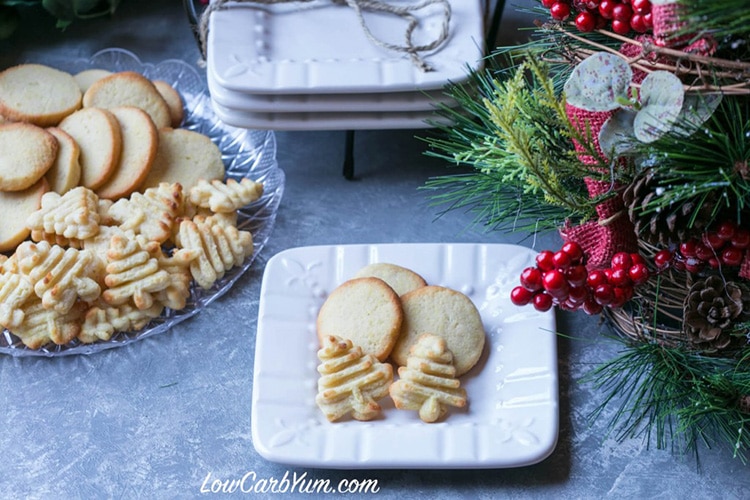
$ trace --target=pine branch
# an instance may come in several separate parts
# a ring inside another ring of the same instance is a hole
[[[746,463],[750,449],[750,414],[743,413],[738,405],[741,396],[750,394],[750,372],[747,367],[749,353],[738,359],[701,356],[683,347],[668,348],[656,343],[629,344],[619,356],[600,366],[583,379],[606,393],[604,400],[590,415],[592,419],[601,417],[605,408],[613,404],[618,405],[610,424],[618,440],[641,437],[663,449],[668,447],[694,451],[698,442],[711,443],[722,440],[734,448],[735,456]]]
[[[698,32],[699,36],[712,35],[718,39],[729,37],[750,38],[750,13],[746,0],[678,0],[678,4],[685,9],[679,19],[687,24],[681,33],[693,34]]]
[[[659,186],[649,202],[640,213],[645,214],[676,210],[684,203],[697,202],[693,215],[701,213],[700,208],[707,202],[717,202],[712,215],[718,216],[720,212],[729,212],[739,223],[750,208],[750,177],[746,168],[750,160],[750,99],[738,97],[726,98],[704,128],[690,135],[677,132],[668,134],[658,141],[644,145],[636,153],[641,156],[641,166],[651,168]]]

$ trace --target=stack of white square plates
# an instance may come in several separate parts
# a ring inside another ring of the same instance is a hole
[[[207,78],[213,107],[221,120],[230,125],[245,128],[287,130],[343,130],[429,127],[427,120],[438,120],[435,110],[438,102],[450,106],[455,104],[443,91],[447,84],[466,81],[470,70],[481,67],[484,45],[484,21],[481,0],[450,0],[449,33],[447,39],[436,49],[419,53],[432,71],[422,71],[407,54],[378,46],[368,35],[362,24],[362,18],[374,38],[389,44],[403,45],[408,22],[392,13],[364,12],[361,20],[354,8],[327,0],[307,2],[285,2],[269,5],[251,2],[234,2],[211,13],[207,41]],[[440,4],[429,4],[411,14],[419,21],[411,39],[416,46],[428,44],[440,35],[446,16]],[[399,7],[418,3],[413,0],[387,0],[389,4]]]

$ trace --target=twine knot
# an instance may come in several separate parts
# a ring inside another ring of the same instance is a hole
[[[376,45],[389,50],[408,54],[415,66],[425,73],[434,70],[422,57],[419,53],[437,49],[448,37],[450,32],[449,27],[452,13],[450,4],[448,0],[423,0],[415,4],[399,6],[391,4],[381,0],[328,0],[331,4],[349,7],[355,11],[361,27],[369,40]],[[375,12],[393,14],[408,22],[405,32],[405,41],[403,45],[389,43],[375,36],[366,23],[364,12]],[[444,13],[440,32],[435,39],[428,43],[416,46],[412,39],[413,33],[420,23],[414,13],[425,8],[431,5],[440,5]],[[267,5],[297,2],[302,3],[309,3],[317,0],[217,0],[209,4],[201,17],[198,28],[201,50],[205,59],[206,53],[209,20],[212,13],[216,11],[230,8],[229,4],[245,3]]]

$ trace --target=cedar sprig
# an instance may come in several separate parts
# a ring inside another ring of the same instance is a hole
[[[518,220],[531,221],[536,229],[557,228],[564,219],[587,220],[595,215],[594,207],[601,199],[591,200],[581,179],[609,170],[603,158],[595,166],[581,164],[573,147],[573,140],[584,146],[584,154],[600,159],[589,130],[579,131],[568,120],[563,97],[557,91],[546,64],[528,52],[521,63],[515,64],[513,72],[496,71],[491,68],[471,73],[468,83],[449,86],[446,92],[458,102],[458,107],[441,106],[438,112],[451,123],[434,122],[440,133],[426,139],[431,147],[426,154],[448,160],[451,165],[470,167],[474,172],[457,176],[442,176],[428,180],[424,188],[445,192],[431,197],[434,204],[447,204],[449,210],[458,207],[472,209],[488,228],[529,228],[518,224]],[[496,199],[482,202],[484,197]]]

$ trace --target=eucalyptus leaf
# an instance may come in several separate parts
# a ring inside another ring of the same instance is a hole
[[[617,55],[604,52],[599,52],[588,57],[577,65],[564,85],[564,89],[567,101],[570,105],[592,112],[615,110],[621,106],[620,101],[627,100],[629,86],[632,80],[632,71],[627,62]]]
[[[686,94],[680,113],[677,120],[679,128],[677,132],[685,136],[689,136],[705,123],[713,114],[716,110],[721,102],[722,98],[722,94],[696,94]]]
[[[615,112],[602,126],[598,137],[601,150],[609,158],[631,151],[636,140],[634,132],[634,124],[637,112],[632,110],[623,108]]]
[[[634,125],[635,136],[644,143],[650,143],[656,140],[671,129],[678,117],[682,108],[685,95],[682,83],[674,74],[666,71],[657,71],[648,75],[642,83],[640,91],[641,107],[635,118]]]

